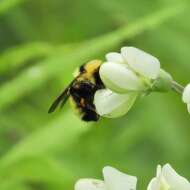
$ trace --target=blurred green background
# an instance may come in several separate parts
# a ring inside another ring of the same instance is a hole
[[[72,78],[72,72],[76,67],[85,62],[95,58],[104,59],[105,52],[118,51],[123,46],[135,46],[143,49],[159,58],[164,69],[170,72],[178,82],[185,84],[190,81],[190,22],[189,1],[181,0],[95,0],[0,0],[0,7],[0,190],[72,190],[76,180],[85,177],[102,178],[101,169],[106,165],[111,165],[127,173],[138,177],[138,190],[145,190],[149,181],[155,174],[156,165],[169,162],[180,174],[190,179],[190,153],[189,149],[190,139],[190,118],[180,97],[173,92],[164,94],[155,93],[137,102],[133,108],[126,116],[116,119],[102,119],[96,123],[84,123],[74,114],[69,105],[52,115],[48,115],[47,111],[52,101],[69,82]]]

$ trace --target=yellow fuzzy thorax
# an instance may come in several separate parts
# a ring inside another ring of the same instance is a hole
[[[89,80],[93,80],[93,75],[97,70],[100,66],[102,62],[101,60],[93,60],[89,62],[84,66],[86,73],[85,71],[82,75],[82,77],[87,79]]]
[[[78,69],[74,72],[74,76],[76,77],[79,76],[78,81],[86,79],[90,81],[94,82],[94,79],[93,74],[95,73],[102,63],[102,61],[100,60],[93,60],[89,62],[84,65],[85,72],[84,73],[80,73],[79,69]]]

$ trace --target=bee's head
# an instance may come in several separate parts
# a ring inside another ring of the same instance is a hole
[[[89,62],[88,62],[85,64],[81,65],[77,71],[75,71],[74,75],[75,77],[79,75],[83,77],[88,78],[90,79],[99,68],[102,62],[101,60],[93,60]]]

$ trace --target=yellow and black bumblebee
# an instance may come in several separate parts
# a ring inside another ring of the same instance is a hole
[[[105,87],[100,78],[99,71],[100,66],[102,62],[103,61],[97,60],[93,60],[81,66],[80,66],[76,75],[74,79],[68,86],[53,103],[50,108],[48,113],[50,113],[54,112],[56,108],[60,105],[61,107],[65,104],[68,99],[69,98],[74,105],[78,111],[83,121],[98,121],[99,117],[100,117],[97,113],[93,102],[95,93],[97,90],[105,88]]]

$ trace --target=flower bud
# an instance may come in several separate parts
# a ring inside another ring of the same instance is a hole
[[[119,117],[122,116],[128,112],[134,103],[139,93],[133,92],[125,94],[119,94],[115,93],[108,89],[101,89],[103,90],[98,90],[95,94],[94,98],[94,102],[96,109],[97,113],[101,116],[111,118]]]

